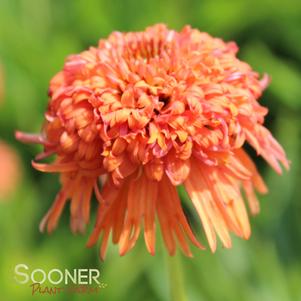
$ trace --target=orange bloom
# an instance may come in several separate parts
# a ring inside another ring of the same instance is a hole
[[[11,196],[16,189],[21,174],[20,167],[20,161],[18,156],[13,148],[12,148],[4,142],[0,140],[0,201],[4,201]]]
[[[157,218],[169,254],[174,255],[177,243],[186,255],[191,256],[189,241],[198,247],[204,248],[196,238],[182,209],[176,186],[183,184],[198,214],[211,249],[215,252],[218,236],[225,247],[231,247],[230,231],[245,239],[250,237],[250,228],[248,216],[241,191],[244,190],[252,214],[260,210],[255,190],[264,194],[267,189],[254,164],[243,148],[245,142],[249,143],[277,172],[281,173],[280,161],[288,169],[288,163],[284,151],[263,124],[267,109],[259,105],[258,100],[268,83],[267,75],[262,78],[236,56],[238,49],[234,42],[227,43],[187,26],[180,32],[170,30],[164,25],[154,25],[143,32],[127,33],[114,32],[105,40],[100,40],[98,46],[68,58],[63,69],[51,81],[49,93],[50,101],[42,134],[35,136],[17,132],[19,140],[42,143],[45,150],[37,159],[56,153],[55,163],[48,164],[32,162],[36,169],[46,172],[60,172],[62,187],[53,205],[41,223],[41,231],[46,227],[50,233],[55,228],[67,200],[71,200],[71,225],[73,232],[82,231],[89,221],[90,201],[93,191],[99,203],[96,225],[88,243],[92,247],[102,235],[100,256],[105,256],[110,234],[114,243],[118,244],[121,256],[133,248],[142,230],[147,248],[151,255],[155,253],[155,227]]]

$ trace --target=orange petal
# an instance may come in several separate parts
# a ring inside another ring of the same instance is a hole
[[[40,231],[43,232],[47,224],[47,229],[48,233],[51,233],[56,227],[59,219],[61,215],[67,200],[69,196],[68,191],[71,188],[67,186],[61,189],[61,190],[57,195],[53,204],[42,220],[39,227]]]
[[[239,149],[235,151],[235,154],[240,160],[247,168],[249,170],[252,172],[252,181],[256,189],[261,193],[267,193],[268,191],[267,187],[264,181],[258,172],[256,167],[254,163],[244,150],[240,149]]]
[[[149,162],[144,166],[144,170],[147,176],[150,180],[154,180],[159,181],[161,180],[164,172],[163,163],[160,159],[155,159]]]
[[[32,166],[36,169],[42,172],[55,172],[53,173],[60,172],[72,172],[78,170],[78,167],[76,163],[75,162],[61,163],[53,163],[51,164],[39,163],[32,161]]]
[[[184,252],[187,256],[192,256],[188,246],[185,238],[185,234],[194,245],[201,249],[205,248],[198,242],[193,233],[181,206],[181,204],[176,188],[172,185],[167,176],[164,176],[159,183],[158,199],[157,204],[157,210],[161,228],[166,246],[170,254],[174,254],[174,235],[177,237],[181,247]],[[171,229],[167,229],[168,226]]]
[[[158,185],[156,181],[152,181],[148,179],[144,175],[145,187],[145,199],[143,200],[144,226],[144,235],[146,246],[150,254],[154,255],[155,253],[155,215],[156,205],[158,190]]]
[[[195,160],[192,165],[191,169],[191,173],[185,182],[185,187],[193,203],[196,208],[199,215],[205,231],[212,252],[216,251],[216,241],[215,230],[219,236],[225,247],[230,248],[231,246],[231,239],[229,235],[228,228],[223,216],[215,202],[213,198],[212,193],[213,187],[209,186],[210,181],[207,179],[207,175],[203,173],[202,168],[199,161]]]

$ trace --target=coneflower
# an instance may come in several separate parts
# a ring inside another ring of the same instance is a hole
[[[234,42],[228,43],[186,26],[179,33],[160,24],[147,28],[144,32],[112,33],[108,39],[100,40],[98,46],[68,58],[63,69],[51,80],[49,92],[50,102],[45,116],[46,122],[40,135],[17,133],[18,139],[27,142],[36,142],[44,145],[44,151],[37,159],[55,154],[56,158],[52,164],[32,163],[39,171],[60,173],[62,187],[53,205],[41,222],[41,231],[46,227],[50,233],[55,227],[67,201],[71,200],[71,227],[74,232],[81,231],[89,221],[90,201],[93,191],[99,203],[96,225],[88,243],[90,247],[102,236],[100,256],[104,259],[110,234],[114,243],[118,244],[121,256],[133,248],[142,230],[148,252],[155,254],[155,228],[157,218],[169,254],[174,255],[177,243],[187,256],[191,256],[189,241],[198,247],[204,248],[195,236],[183,211],[176,187],[183,184],[199,216],[211,250],[216,251],[217,235],[226,249],[231,247],[230,231],[245,239],[250,237],[249,219],[242,194],[243,189],[252,214],[258,213],[259,207],[255,192],[265,193],[267,189],[254,164],[243,148],[246,141],[280,174],[281,170],[279,162],[288,168],[288,163],[283,149],[263,125],[268,110],[259,104],[258,100],[268,83],[267,75],[262,78],[247,64],[236,57],[238,48]]]

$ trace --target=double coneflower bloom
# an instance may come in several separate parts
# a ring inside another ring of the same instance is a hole
[[[16,133],[21,141],[41,143],[45,149],[32,164],[39,171],[60,173],[62,187],[53,204],[41,223],[40,230],[54,231],[66,203],[70,201],[72,232],[82,232],[89,221],[91,196],[95,195],[99,203],[96,224],[88,242],[92,247],[102,235],[100,254],[105,257],[110,234],[114,243],[118,244],[121,256],[132,249],[142,231],[146,246],[151,254],[155,254],[156,224],[160,225],[163,238],[169,254],[174,255],[177,243],[186,255],[191,256],[189,242],[202,249],[203,245],[196,238],[183,211],[176,187],[183,184],[198,214],[211,249],[215,252],[218,236],[225,248],[231,247],[230,232],[246,239],[250,236],[250,226],[242,191],[253,215],[260,211],[255,191],[265,193],[267,189],[253,162],[243,148],[247,141],[277,172],[281,173],[280,161],[287,169],[288,163],[284,151],[263,124],[267,110],[257,102],[268,83],[266,75],[261,79],[249,66],[235,57],[238,49],[234,42],[227,43],[187,26],[180,32],[170,30],[164,25],[154,25],[143,32],[113,33],[105,40],[100,40],[98,46],[76,55],[69,56],[62,70],[51,80],[49,92],[50,99],[43,129],[40,135]],[[55,160],[52,164],[37,163],[36,161],[55,153]]]

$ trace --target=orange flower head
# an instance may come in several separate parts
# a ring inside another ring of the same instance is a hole
[[[73,231],[82,231],[89,221],[90,201],[92,193],[96,195],[99,205],[96,224],[87,246],[93,246],[102,235],[100,255],[105,256],[110,234],[114,243],[119,245],[120,255],[133,248],[142,230],[148,252],[155,253],[156,223],[160,225],[163,238],[169,254],[174,255],[177,243],[186,255],[191,256],[189,241],[199,248],[204,248],[194,234],[182,209],[176,186],[183,184],[200,219],[211,249],[215,251],[218,237],[226,248],[231,247],[230,231],[246,239],[250,236],[250,224],[241,191],[244,190],[252,214],[259,212],[259,206],[255,192],[265,193],[267,189],[254,164],[243,148],[246,141],[280,174],[282,172],[279,162],[288,168],[288,162],[282,148],[263,125],[267,110],[257,102],[268,83],[267,75],[262,78],[247,65],[236,57],[238,49],[234,42],[228,43],[186,26],[179,33],[160,24],[147,28],[144,32],[112,33],[108,39],[100,40],[98,46],[68,58],[63,69],[52,79],[49,92],[50,100],[42,134],[37,136],[17,133],[19,140],[43,143],[45,150],[37,159],[56,153],[55,162],[49,165],[34,162],[33,166],[39,170],[49,172],[60,172],[62,187],[52,207],[41,222],[41,229],[54,230],[67,199],[71,201],[71,226]]]

